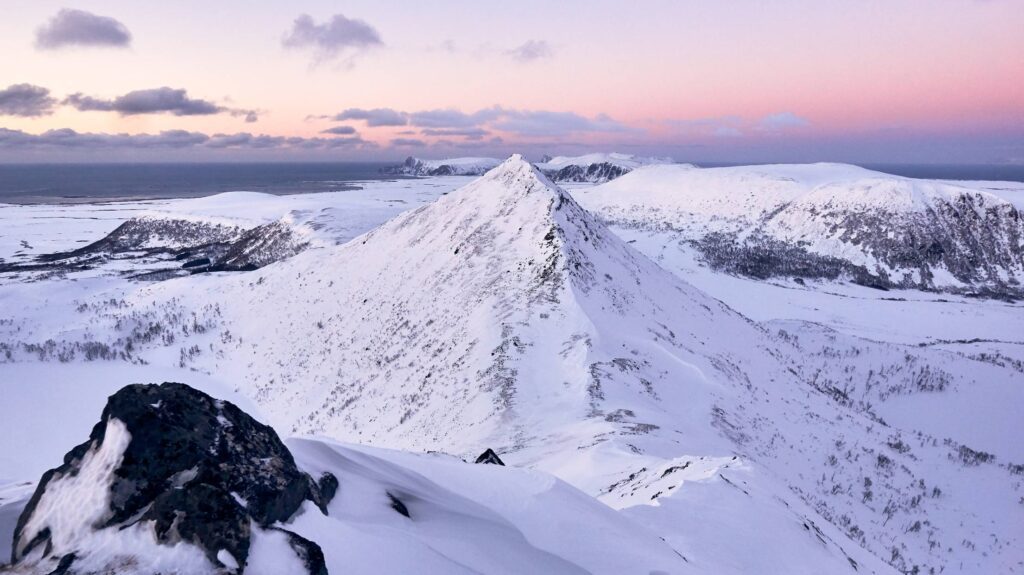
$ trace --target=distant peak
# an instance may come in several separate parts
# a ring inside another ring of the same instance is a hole
[[[522,154],[517,153],[510,156],[486,174],[485,177],[492,180],[502,180],[509,184],[515,181],[535,181],[548,188],[557,188],[543,173],[532,164],[524,158]]]

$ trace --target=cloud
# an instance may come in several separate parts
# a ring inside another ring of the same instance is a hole
[[[202,148],[217,149],[287,149],[291,148],[312,149],[327,149],[343,147],[361,147],[368,148],[376,146],[358,137],[342,138],[307,138],[259,135],[244,132],[232,134],[217,133],[211,136],[203,133],[180,130],[163,131],[158,134],[139,134],[81,133],[67,128],[51,130],[38,134],[33,134],[18,130],[0,128],[0,148],[24,150],[73,149],[104,150],[124,148],[143,149],[198,149]]]
[[[474,141],[482,139],[495,130],[526,136],[559,137],[582,133],[625,133],[638,131],[603,114],[592,117],[588,117],[571,112],[560,112],[540,110],[517,110],[494,106],[468,113],[452,108],[425,110],[409,112],[386,108],[366,109],[352,108],[330,117],[319,117],[339,121],[364,121],[368,127],[412,126],[421,129],[419,133],[424,136],[435,137],[456,137]],[[401,135],[411,135],[408,131]]]
[[[333,120],[338,121],[356,120],[363,121],[370,127],[402,126],[407,125],[408,121],[407,114],[388,108],[365,109],[355,108],[350,108],[332,117]]]
[[[530,40],[515,48],[504,51],[506,55],[520,62],[526,63],[553,57],[554,53],[553,48],[546,41],[540,40]]]
[[[420,131],[423,136],[440,137],[461,137],[470,140],[480,140],[489,135],[489,131],[479,128],[427,128]]]
[[[330,60],[346,54],[351,58],[361,52],[374,47],[383,46],[383,42],[378,32],[372,26],[361,20],[348,18],[341,14],[336,14],[328,21],[322,24],[317,24],[309,14],[302,14],[294,21],[291,29],[281,41],[285,48],[311,50],[316,61]]]
[[[342,135],[351,135],[356,133],[356,129],[351,126],[337,126],[328,128],[321,131],[321,133],[327,134]]]
[[[137,90],[112,99],[101,99],[77,93],[69,95],[62,103],[83,111],[109,111],[116,112],[123,116],[133,115],[167,113],[177,116],[209,115],[225,113],[235,116],[243,116],[246,122],[254,122],[258,120],[257,111],[228,108],[206,100],[190,98],[185,89],[161,88]]]
[[[505,110],[500,121],[493,126],[501,131],[530,136],[564,136],[573,134],[593,132],[626,132],[635,130],[603,114],[590,118],[571,112],[558,112],[535,110],[518,111],[514,110]]]
[[[281,147],[287,144],[287,138],[279,136],[257,135],[245,132],[233,134],[214,134],[205,144],[206,147],[217,148],[242,148],[257,149],[276,148]]]
[[[169,113],[180,116],[216,114],[227,110],[211,102],[188,97],[186,90],[163,87],[154,89],[136,90],[110,100],[99,99],[78,93],[68,96],[63,102],[81,111],[113,111],[123,115],[131,115],[161,113]]]
[[[744,124],[744,118],[734,115],[728,115],[722,116],[691,119],[674,119],[668,120],[668,124],[673,127],[683,129],[713,129],[724,126],[738,126]]]
[[[406,138],[395,138],[390,141],[391,146],[396,147],[422,147],[426,146],[426,142],[422,140],[418,139]]]
[[[50,96],[50,90],[39,86],[24,83],[12,85],[0,91],[0,115],[35,117],[51,114],[56,100]]]
[[[36,30],[35,45],[37,49],[55,49],[72,46],[103,47],[129,47],[133,36],[125,25],[114,18],[96,15],[85,11],[73,9],[62,9],[45,24]]]
[[[292,147],[296,147],[306,149],[324,149],[347,148],[360,148],[364,149],[377,147],[377,144],[364,140],[358,136],[350,137],[322,138],[298,138],[300,137],[289,138],[288,144]]]
[[[449,38],[444,40],[436,46],[429,47],[427,51],[440,51],[452,54],[459,52],[459,48],[455,41]]]
[[[765,131],[780,131],[793,128],[798,128],[810,126],[811,122],[790,112],[779,112],[781,113],[771,114],[764,117],[759,120],[757,125],[758,129]]]
[[[667,121],[667,125],[686,134],[700,136],[711,136],[723,138],[732,138],[741,137],[751,132],[772,133],[780,132],[785,130],[810,126],[811,122],[790,112],[782,112],[767,115],[757,119],[750,119],[732,115],[705,118],[689,119],[675,119]]]
[[[741,129],[731,126],[720,126],[714,129],[713,134],[718,137],[740,137],[744,134]]]
[[[134,134],[80,133],[68,128],[47,131],[40,134],[31,134],[18,130],[0,129],[0,147],[34,148],[118,148],[122,147],[145,148],[178,148],[195,146],[206,142],[209,138],[205,134],[180,130],[170,130],[155,134]]]
[[[494,107],[468,114],[455,109],[438,109],[414,112],[407,114],[411,125],[423,128],[467,128],[476,127],[498,119],[504,112],[501,108]]]

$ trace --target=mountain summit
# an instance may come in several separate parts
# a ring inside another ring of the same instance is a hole
[[[251,275],[220,279],[212,296],[242,342],[216,343],[217,354],[196,359],[205,370],[229,370],[248,365],[238,379],[252,381],[252,392],[278,424],[303,432],[327,433],[356,440],[372,439],[399,448],[433,448],[440,444],[464,454],[478,454],[480,445],[492,445],[504,452],[555,437],[589,443],[593,430],[576,437],[559,429],[586,421],[610,431],[655,429],[657,425],[643,419],[644,405],[675,394],[687,379],[706,389],[705,372],[716,369],[704,350],[729,355],[728,348],[752,344],[762,336],[747,320],[668,273],[626,245],[525,159],[515,154],[477,180],[427,206],[411,211],[339,248],[316,248]],[[660,384],[676,367],[657,375],[642,368],[649,353],[663,363],[666,354],[699,363]],[[145,297],[190,298],[173,283],[152,288]]]

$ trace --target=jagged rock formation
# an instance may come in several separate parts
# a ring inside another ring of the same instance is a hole
[[[490,464],[504,466],[504,463],[497,454],[491,449],[489,448],[476,458],[475,463],[478,464]]]
[[[297,468],[291,454],[271,428],[259,423],[231,403],[215,399],[182,383],[127,386],[111,396],[89,439],[68,452],[62,465],[45,473],[17,522],[12,549],[12,564],[37,572],[88,573],[111,570],[120,573],[147,573],[169,568],[186,572],[241,572],[246,564],[254,531],[284,531],[289,545],[313,574],[326,573],[320,548],[314,543],[274,525],[292,517],[306,499],[313,502],[324,512],[339,484],[329,473],[317,481]]]

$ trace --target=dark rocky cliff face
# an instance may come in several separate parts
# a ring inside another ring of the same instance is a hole
[[[558,170],[550,170],[544,172],[553,182],[582,182],[603,183],[619,177],[631,171],[629,168],[616,165],[606,162],[590,164],[585,166],[575,165],[566,166]]]
[[[309,247],[309,241],[281,220],[247,228],[166,218],[134,218],[124,222],[104,238],[73,251],[40,255],[32,262],[0,264],[0,273],[17,273],[32,272],[45,275],[99,268],[110,262],[132,262],[146,270],[142,273],[131,271],[125,272],[133,278],[155,280],[213,271],[250,271],[300,253]],[[153,266],[161,264],[171,266],[153,270]]]
[[[459,175],[466,176],[478,176],[482,175],[488,171],[489,167],[482,166],[476,167],[458,167],[447,164],[443,164],[432,167],[428,166],[422,161],[414,157],[409,156],[401,165],[382,168],[380,172],[384,175],[427,176],[431,177]]]
[[[36,564],[43,572],[61,566],[66,573],[76,573],[76,563],[85,558],[91,566],[105,561],[110,550],[91,548],[88,535],[108,529],[112,535],[141,524],[150,524],[158,545],[190,544],[199,548],[214,567],[240,573],[245,567],[254,530],[279,530],[274,524],[289,520],[308,499],[324,512],[338,487],[337,479],[328,474],[316,480],[297,468],[292,456],[272,428],[258,422],[231,403],[217,400],[182,383],[129,385],[111,396],[88,440],[68,452],[62,465],[45,473],[19,520],[13,538],[12,564]],[[327,573],[319,546],[291,532],[286,532],[290,546],[312,574]],[[60,495],[67,492],[71,481],[77,491],[99,494],[107,501],[91,518]],[[111,557],[111,564],[124,561],[123,557]]]
[[[809,210],[803,205],[788,205],[742,233],[711,233],[693,242],[711,267],[760,279],[787,276],[828,279],[844,278],[873,287],[937,290],[1016,298],[1024,296],[1024,221],[1016,208],[1008,204],[990,204],[982,194],[964,194],[949,200],[935,200],[924,212],[894,213],[881,209],[829,209]],[[814,253],[804,243],[779,239],[778,229],[785,229],[784,221],[798,219],[817,220],[827,230],[829,236],[873,258],[878,264],[867,265],[842,258]],[[963,287],[950,287],[947,277],[951,277]]]

